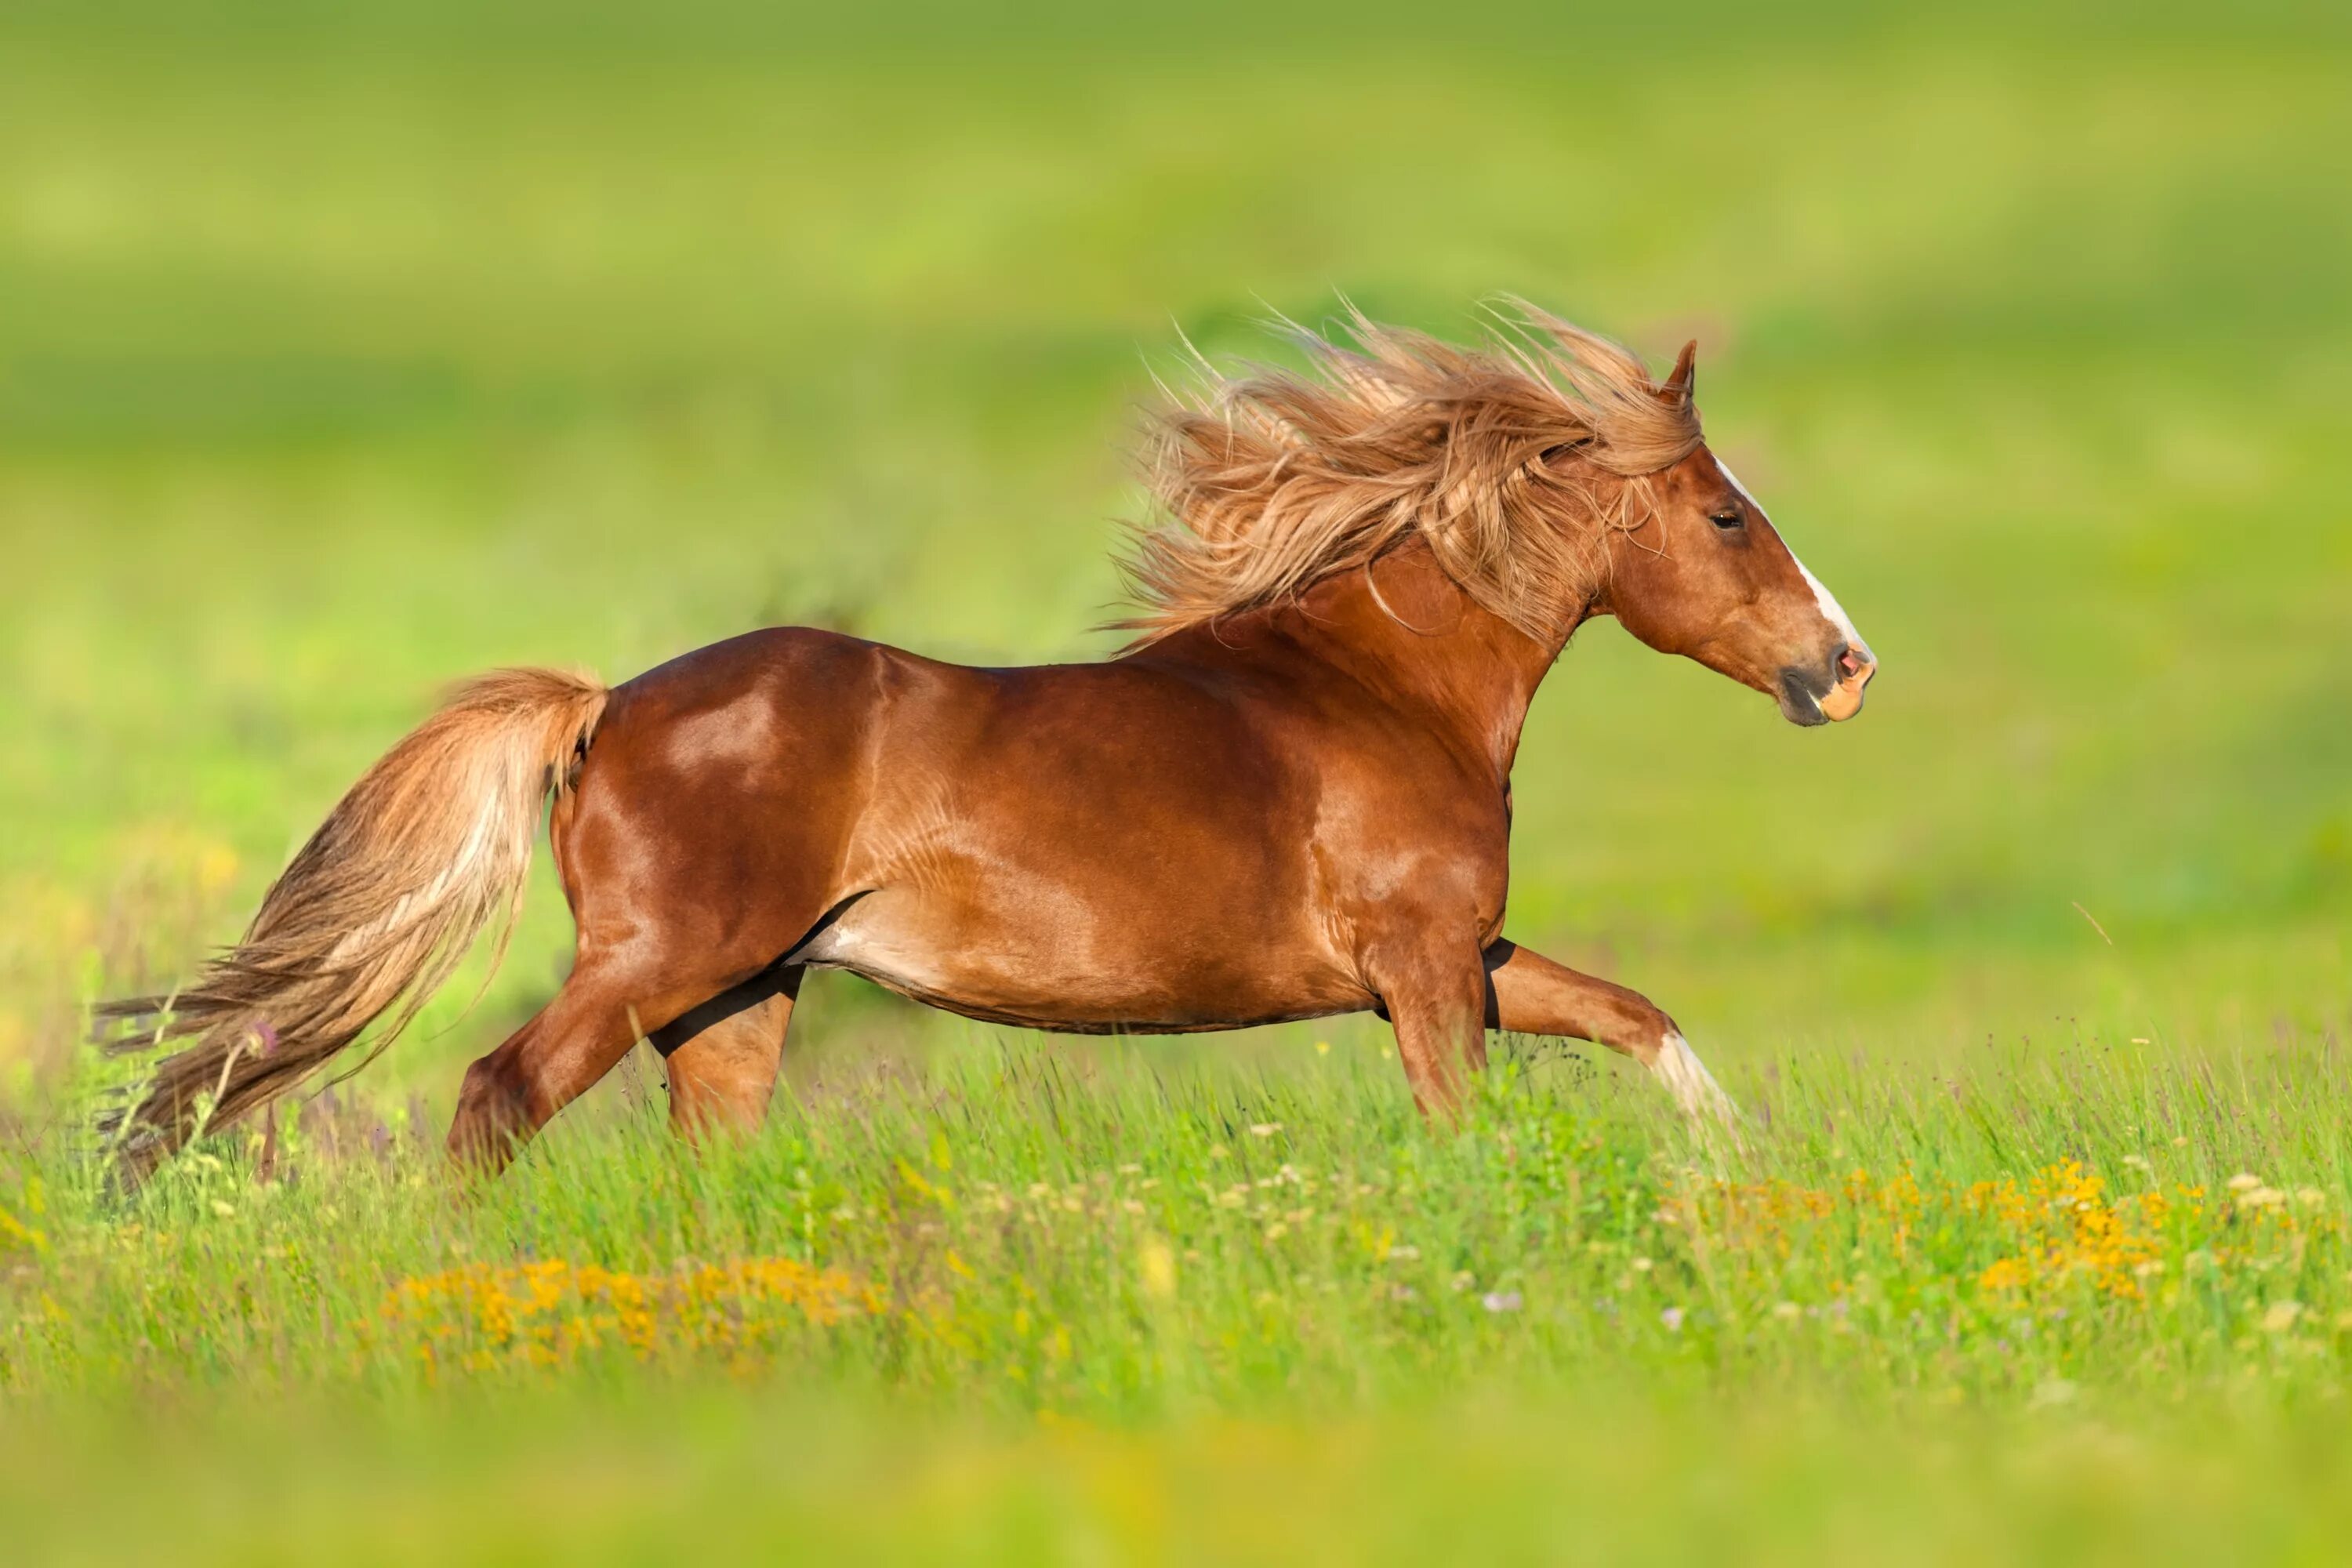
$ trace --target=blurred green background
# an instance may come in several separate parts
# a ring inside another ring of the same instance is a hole
[[[1759,699],[1597,625],[1579,638],[1538,705],[1519,768],[1512,932],[1649,990],[1715,1052],[1800,1041],[1877,1055],[2076,1027],[2241,1039],[2343,1021],[2352,850],[2352,536],[2338,467],[2352,377],[2352,104],[2340,13],[2024,8],[1958,19],[1531,9],[1449,29],[1359,12],[1035,13],[1024,23],[894,7],[846,22],[754,6],[278,5],[16,5],[0,26],[0,1055],[23,1086],[67,1060],[81,994],[172,973],[235,930],[291,846],[449,679],[504,661],[578,662],[613,679],[749,626],[810,618],[971,661],[1087,657],[1108,649],[1117,523],[1141,511],[1121,455],[1133,410],[1185,332],[1214,355],[1265,353],[1262,316],[1327,317],[1343,292],[1379,316],[1466,334],[1482,298],[1512,289],[1662,356],[1696,334],[1709,430],[1885,658],[1863,722],[1800,733]],[[516,961],[484,1010],[395,1068],[430,1087],[549,990],[567,952],[564,914],[543,879]]]

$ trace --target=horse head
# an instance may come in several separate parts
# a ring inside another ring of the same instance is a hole
[[[1874,655],[1827,587],[1799,561],[1759,503],[1703,442],[1683,458],[1644,479],[1649,502],[1610,536],[1608,574],[1594,612],[1612,615],[1640,641],[1663,652],[1679,654],[1776,699],[1786,719],[1802,726],[1848,719],[1859,712],[1877,664]],[[1692,396],[1695,344],[1686,346],[1658,396],[1687,403]]]

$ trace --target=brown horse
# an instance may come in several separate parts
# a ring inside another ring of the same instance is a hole
[[[699,649],[612,689],[572,674],[509,670],[468,684],[359,781],[276,882],[244,940],[175,996],[110,1005],[102,1016],[189,1042],[110,1127],[129,1173],[142,1174],[203,1128],[228,1126],[306,1079],[388,1012],[380,1050],[484,929],[512,911],[549,792],[551,849],[577,928],[575,963],[557,996],[466,1075],[449,1145],[490,1169],[646,1037],[667,1057],[673,1121],[689,1135],[763,1117],[803,971],[834,966],[972,1018],[1073,1032],[1212,1030],[1370,1010],[1391,1022],[1412,1094],[1426,1111],[1454,1104],[1492,1027],[1599,1041],[1651,1067],[1690,1110],[1729,1109],[1668,1016],[1643,996],[1503,940],[1513,759],[1531,696],[1579,625],[1596,615],[1773,697],[1790,721],[1811,725],[1856,713],[1875,661],[1848,619],[1702,440],[1688,346],[1664,384],[1617,346],[1529,309],[1485,348],[1465,350],[1354,319],[1344,344],[1307,336],[1311,373],[1219,380],[1156,415],[1149,436],[1155,493],[1169,517],[1129,563],[1142,605],[1135,645],[1103,664],[969,669],[820,629],[766,629]]]

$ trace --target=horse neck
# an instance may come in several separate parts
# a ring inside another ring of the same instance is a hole
[[[1490,763],[1499,781],[1508,776],[1528,706],[1567,637],[1547,647],[1475,602],[1437,563],[1426,544],[1413,538],[1367,567],[1340,572],[1308,589],[1294,605],[1271,613],[1284,634],[1402,709],[1447,733],[1462,749]]]

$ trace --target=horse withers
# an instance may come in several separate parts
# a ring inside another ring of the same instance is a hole
[[[1512,764],[1530,699],[1579,625],[1598,616],[1772,697],[1789,721],[1811,726],[1858,712],[1876,661],[1849,619],[1702,439],[1689,346],[1664,383],[1617,345],[1526,308],[1493,342],[1465,349],[1354,318],[1338,339],[1303,334],[1309,371],[1217,378],[1153,416],[1146,452],[1162,521],[1127,563],[1139,605],[1129,649],[1102,663],[972,669],[820,629],[763,629],[692,652],[616,687],[551,670],[505,670],[468,684],[360,779],[272,887],[246,937],[175,995],[109,1005],[101,1016],[184,1045],[110,1126],[128,1173],[143,1174],[202,1128],[228,1126],[307,1079],[377,1021],[380,1050],[485,927],[502,926],[521,889],[543,798],[553,795],[549,838],[577,931],[574,966],[554,999],[466,1075],[448,1143],[459,1159],[491,1170],[645,1037],[667,1056],[673,1121],[689,1135],[763,1117],[804,970],[834,966],[962,1016],[1070,1033],[1205,1031],[1370,1010],[1391,1021],[1412,1094],[1426,1111],[1455,1105],[1493,1028],[1594,1040],[1642,1061],[1696,1114],[1729,1108],[1670,1017],[1644,997],[1504,939]]]

